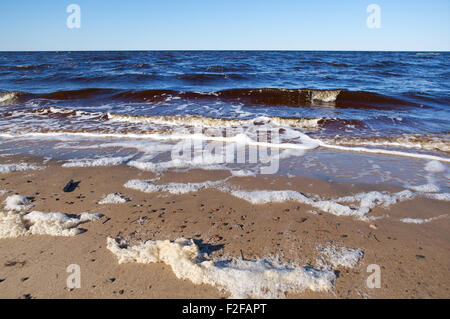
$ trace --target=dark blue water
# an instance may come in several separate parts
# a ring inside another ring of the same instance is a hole
[[[438,140],[441,145],[438,150],[447,150],[447,136],[450,132],[450,53],[390,52],[302,52],[234,51],[132,52],[0,52],[0,102],[3,111],[0,129],[5,132],[21,124],[20,112],[38,111],[40,115],[51,114],[49,106],[76,111],[153,116],[193,115],[210,118],[250,119],[262,116],[305,119],[320,119],[320,130],[314,135],[330,138],[336,137],[381,139],[412,138],[422,141]],[[67,120],[67,116],[53,116],[53,125],[59,117],[58,129],[79,129],[74,119]],[[39,130],[45,126],[30,120],[26,129]],[[102,123],[103,128],[110,124]]]
[[[334,89],[341,88],[358,91],[370,91],[390,95],[412,95],[429,94],[437,98],[442,97],[449,101],[450,81],[450,52],[434,53],[376,52],[313,52],[228,51],[222,52],[207,51],[165,52],[132,52],[0,52],[0,86],[5,91],[26,91],[38,93],[89,88],[112,88],[129,90],[166,89],[189,91],[215,91],[234,88],[257,88],[261,87]]]

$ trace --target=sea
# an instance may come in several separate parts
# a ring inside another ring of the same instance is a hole
[[[182,171],[193,169],[228,169],[234,176],[281,175],[290,177],[311,176],[329,181],[388,184],[429,192],[448,192],[450,173],[448,169],[450,146],[450,52],[232,51],[85,51],[81,52],[0,52],[0,156],[29,155],[61,161],[61,165],[70,167],[127,165],[158,174],[173,170]],[[272,169],[261,169],[273,165]]]

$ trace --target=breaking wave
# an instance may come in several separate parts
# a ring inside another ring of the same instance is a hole
[[[47,106],[32,109],[8,110],[0,115],[8,122],[8,127],[0,131],[0,137],[8,138],[17,137],[47,137],[64,135],[87,136],[102,138],[107,137],[168,140],[185,139],[191,139],[193,133],[202,133],[202,140],[217,140],[234,143],[239,135],[245,134],[251,145],[259,145],[257,135],[263,130],[279,133],[280,141],[276,143],[268,143],[266,147],[273,147],[285,149],[304,149],[304,140],[313,141],[314,147],[332,148],[337,150],[412,157],[444,161],[450,161],[446,158],[429,154],[405,152],[404,149],[416,149],[421,151],[446,153],[450,151],[448,134],[405,134],[398,136],[388,136],[362,137],[357,134],[347,134],[347,136],[339,136],[341,132],[347,128],[365,128],[365,123],[361,121],[336,118],[286,118],[275,116],[260,116],[246,119],[226,118],[215,118],[196,115],[169,115],[165,116],[151,115],[137,115],[102,112],[90,112],[52,106]],[[210,128],[215,129],[208,132],[204,130]],[[325,130],[328,135],[322,135]]]
[[[218,100],[233,103],[245,103],[249,105],[276,106],[308,107],[320,104],[329,105],[338,108],[388,109],[399,107],[423,106],[404,99],[363,91],[350,91],[343,89],[328,89],[324,90],[304,88],[300,89],[276,88],[259,88],[231,89],[209,92],[197,92],[156,89],[138,91],[96,88],[88,88],[79,90],[59,91],[43,94],[32,94],[25,92],[8,92],[0,93],[0,102],[11,99],[12,95],[25,97],[29,99],[36,98],[61,101],[70,100],[99,99],[103,101],[115,101],[119,100],[138,103],[147,103],[164,101],[175,98],[187,100],[204,100],[209,101]]]

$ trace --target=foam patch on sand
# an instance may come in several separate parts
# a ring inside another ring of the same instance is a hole
[[[20,163],[18,164],[0,164],[0,173],[9,173],[18,171],[33,170],[39,170],[45,168],[43,167],[31,164],[24,163]]]
[[[359,206],[358,211],[360,215],[364,215],[371,211],[374,208],[378,206],[382,206],[386,208],[396,203],[408,200],[415,198],[416,194],[408,190],[398,192],[394,193],[382,192],[374,191],[366,193],[360,193],[355,195],[343,197],[336,199],[337,202],[346,202],[355,203],[359,202]]]
[[[202,189],[210,188],[215,187],[219,185],[224,183],[224,180],[214,181],[209,181],[198,183],[177,183],[161,184],[161,185],[150,183],[152,182],[141,180],[131,180],[124,184],[124,187],[140,191],[147,193],[164,192],[168,192],[172,194],[184,194],[198,191]]]
[[[413,192],[409,189],[394,193],[374,191],[365,193],[360,193],[348,196],[332,199],[322,199],[318,196],[309,197],[299,192],[292,190],[262,190],[246,191],[226,184],[227,179],[214,182],[209,181],[201,183],[182,183],[154,184],[149,181],[137,180],[131,180],[124,184],[125,187],[148,193],[161,192],[168,192],[172,194],[184,194],[198,191],[202,189],[213,188],[230,194],[235,197],[245,200],[255,205],[293,201],[311,206],[324,212],[339,216],[353,216],[361,220],[369,221],[379,217],[366,217],[367,214],[377,207],[389,208],[391,205],[408,200],[412,200],[418,196],[422,196],[438,200],[442,200],[446,201],[450,200],[450,194],[446,193],[442,194],[433,194],[422,192]]]
[[[240,177],[248,177],[250,176],[255,177],[256,175],[256,173],[252,171],[248,170],[232,170],[229,172],[233,175],[231,176]]]
[[[367,219],[366,214],[376,207],[380,206],[387,208],[395,203],[415,198],[416,194],[408,190],[401,191],[396,193],[380,192],[376,191],[365,193],[361,193],[350,196],[343,197],[335,199],[324,200],[317,196],[314,198],[309,197],[299,192],[291,190],[281,190],[279,191],[265,190],[248,191],[223,187],[220,189],[229,193],[234,196],[254,204],[281,203],[289,201],[294,201],[311,206],[324,212],[339,216],[354,216],[363,220]],[[349,203],[349,205],[345,205],[342,203]]]
[[[434,193],[440,191],[440,188],[436,185],[432,183],[427,183],[429,184],[425,184],[416,186],[409,186],[408,188],[418,192],[430,193]]]
[[[397,202],[413,198],[414,194],[410,191],[406,190],[401,192],[392,194],[376,192],[362,193],[351,196],[344,197],[333,200],[324,200],[311,198],[299,192],[290,190],[272,191],[264,190],[248,191],[227,189],[223,188],[234,196],[245,200],[253,204],[281,203],[288,201],[295,201],[304,204],[306,204],[323,211],[338,216],[355,216],[361,218],[368,213],[374,208],[381,205],[387,207]],[[353,203],[355,207],[351,207],[340,203],[347,202]]]
[[[32,209],[33,205],[27,205],[25,204],[30,202],[30,199],[28,197],[17,195],[12,195],[8,197],[7,197],[4,202],[5,204],[5,208],[6,210],[10,210],[19,211]]]
[[[325,261],[329,263],[334,267],[354,268],[359,261],[364,257],[364,252],[360,249],[351,249],[343,246],[335,245],[329,245],[325,247],[319,247],[318,249],[322,254],[322,259],[318,260],[318,264],[324,264]]]
[[[130,159],[130,157],[104,157],[106,158],[90,159],[71,160],[68,162],[63,164],[62,167],[89,167],[110,166],[114,166],[119,165],[126,162],[126,161]]]
[[[437,194],[424,194],[422,195],[428,198],[443,201],[450,201],[450,193],[441,193]]]
[[[131,161],[127,163],[128,166],[136,168],[140,170],[153,172],[154,173],[161,173],[168,170],[170,168],[184,168],[187,166],[183,163],[176,163],[176,161],[171,161],[158,163],[148,162],[140,160],[141,161]]]
[[[101,200],[97,203],[100,204],[117,204],[124,203],[131,200],[128,200],[130,199],[124,197],[120,194],[116,193],[111,193],[106,196]]]
[[[29,235],[30,234],[23,221],[21,215],[15,212],[11,211],[9,212],[0,212],[0,239],[9,238],[14,238],[22,236]]]
[[[403,218],[399,220],[405,223],[407,223],[420,224],[432,222],[432,221],[447,217],[449,215],[445,214],[436,217],[423,219],[419,218]]]
[[[84,231],[76,227],[83,223],[99,219],[103,215],[84,213],[78,216],[71,216],[61,213],[46,213],[35,211],[25,215],[23,215],[17,212],[9,211],[8,213],[0,212],[0,238],[16,238],[20,236],[37,235],[66,236],[74,236]]]
[[[324,270],[318,270],[308,267],[277,265],[261,259],[249,261],[236,259],[217,261],[205,260],[200,257],[199,247],[192,240],[181,238],[174,241],[164,240],[149,241],[135,246],[129,246],[119,239],[107,238],[107,247],[118,259],[119,264],[126,263],[154,263],[161,262],[170,266],[177,278],[190,280],[195,284],[209,284],[229,293],[231,298],[285,298],[285,293],[300,293],[307,289],[314,291],[327,291],[332,290],[336,277],[332,271]]]
[[[375,191],[364,193],[359,193],[354,195],[342,197],[335,199],[324,200],[317,196],[313,198],[307,196],[299,192],[291,190],[284,190],[278,191],[264,190],[247,191],[223,187],[220,189],[229,193],[234,196],[245,200],[253,204],[280,203],[290,201],[294,201],[311,206],[322,211],[338,216],[354,216],[363,220],[371,220],[366,215],[376,207],[388,208],[396,203],[414,199],[418,196],[422,196],[437,200],[450,201],[450,194],[446,193],[438,194],[431,194],[419,192],[415,193],[409,190],[404,190],[399,192],[393,193]]]
[[[295,201],[299,202],[306,203],[312,202],[312,200],[300,193],[295,191],[289,190],[274,191],[270,190],[262,190],[248,191],[236,189],[228,188],[223,187],[222,190],[229,193],[234,196],[247,201],[253,204],[263,204],[281,202],[291,201]]]

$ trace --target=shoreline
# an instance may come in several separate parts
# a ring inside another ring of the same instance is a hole
[[[350,216],[337,216],[319,210],[306,204],[290,201],[280,203],[254,204],[213,188],[182,194],[164,192],[146,193],[122,186],[131,179],[150,180],[156,175],[123,165],[105,167],[66,168],[51,159],[43,170],[32,170],[0,174],[0,188],[11,192],[1,196],[1,200],[14,193],[34,197],[32,210],[79,215],[84,212],[104,214],[100,220],[86,223],[79,226],[87,231],[72,237],[54,237],[46,235],[33,235],[1,240],[0,253],[3,262],[0,266],[0,296],[4,298],[16,298],[28,294],[35,298],[220,298],[230,295],[210,285],[195,285],[189,280],[177,279],[171,267],[163,263],[140,264],[136,263],[118,264],[117,257],[106,248],[107,237],[128,239],[131,246],[147,240],[173,240],[180,238],[194,239],[198,243],[217,247],[209,254],[208,259],[232,258],[250,261],[271,258],[287,264],[320,268],[321,247],[343,247],[362,250],[365,256],[352,267],[328,265],[337,276],[331,291],[325,292],[302,291],[285,293],[285,298],[449,298],[449,257],[448,250],[450,221],[448,217],[419,224],[401,222],[401,218],[432,218],[445,214],[446,202],[419,197],[397,203],[387,208],[376,206],[368,215],[382,218],[366,221]],[[397,187],[335,183],[304,177],[289,178],[281,177],[271,178],[258,176],[254,177],[232,177],[229,182],[246,189],[294,190],[306,194],[319,194],[324,197],[340,197],[373,190],[398,191]],[[193,170],[184,173],[166,172],[157,183],[195,183],[225,179],[230,172]],[[66,289],[67,267],[71,264],[79,264],[81,269],[81,289]],[[366,284],[369,264],[378,264],[381,269],[381,288],[369,289]],[[131,201],[119,204],[97,204],[106,194],[120,193]],[[69,179],[82,182],[72,193],[63,193],[62,189]],[[22,161],[42,166],[42,160],[21,156]],[[1,163],[16,159],[3,157]]]

